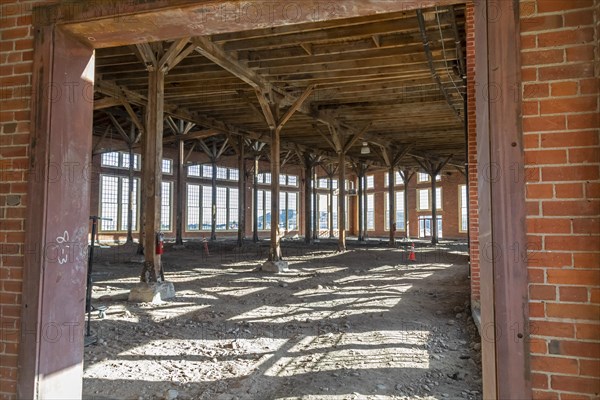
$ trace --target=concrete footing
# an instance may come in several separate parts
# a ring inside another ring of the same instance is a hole
[[[262,265],[261,270],[265,272],[270,272],[275,273],[286,272],[289,270],[288,266],[288,262],[284,261],[267,261]]]
[[[131,291],[128,298],[128,302],[147,303],[159,303],[165,300],[170,299],[175,297],[175,291],[173,283],[164,281],[165,282],[149,283],[139,282]]]

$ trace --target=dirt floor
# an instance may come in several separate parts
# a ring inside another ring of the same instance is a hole
[[[298,241],[290,241],[283,244],[284,255],[290,264],[290,272],[275,275],[257,270],[266,256],[268,243],[250,244],[238,250],[232,242],[209,243],[209,257],[200,243],[187,243],[185,250],[168,247],[164,260],[166,280],[174,282],[178,296],[173,300],[159,305],[127,303],[127,292],[139,281],[140,265],[128,262],[136,249],[131,246],[96,249],[94,305],[109,305],[104,320],[93,314],[91,328],[100,340],[85,349],[84,399],[91,399],[379,399],[481,399],[480,344],[468,307],[469,286],[466,247],[463,243],[444,242],[435,249],[417,243],[417,262],[409,262],[403,244],[391,250],[383,242],[360,245],[350,241],[349,252],[335,253],[335,241],[306,245]]]

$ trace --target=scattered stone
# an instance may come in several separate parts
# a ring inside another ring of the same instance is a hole
[[[167,399],[165,400],[174,400],[178,398],[179,394],[178,390],[174,389],[169,389],[166,394],[165,398]]]
[[[448,325],[452,326],[456,324],[457,323],[453,320],[449,320],[448,322],[447,320],[447,325]]]
[[[377,390],[378,390],[382,391],[387,390],[387,386],[384,384],[377,384],[376,386]]]

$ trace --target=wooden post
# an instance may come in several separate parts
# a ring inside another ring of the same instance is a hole
[[[12,319],[3,319],[2,341],[19,342],[17,399],[81,399],[83,368],[83,336],[88,238],[90,191],[91,185],[85,174],[75,173],[67,179],[56,179],[55,166],[77,166],[84,169],[91,163],[93,102],[85,95],[93,90],[95,65],[94,50],[55,26],[31,27],[35,42],[32,81],[31,139],[30,154],[30,171],[36,174],[29,176],[25,228],[25,246],[20,246],[24,256],[23,295],[1,293],[22,303],[20,323],[13,327]],[[55,96],[43,95],[51,87],[73,89],[70,96]],[[2,376],[0,386],[11,392],[11,385]],[[2,363],[13,363],[13,357],[1,354]]]
[[[245,235],[245,224],[246,198],[245,194],[246,184],[245,152],[245,145],[244,138],[240,136],[238,158],[239,179],[238,186],[239,199],[238,202],[238,246],[242,248]]]
[[[329,175],[329,190],[328,213],[329,235],[330,239],[335,237],[334,232],[334,220],[333,216],[334,212],[333,202],[334,198],[333,179],[333,175]]]
[[[410,211],[408,203],[409,184],[415,173],[416,172],[406,169],[400,173],[403,180],[404,188],[404,197],[403,195],[405,217],[404,220],[405,237],[410,240]]]
[[[215,242],[216,238],[217,211],[216,209],[217,195],[217,187],[216,189],[217,181],[217,159],[216,154],[217,152],[216,147],[216,143],[213,142],[213,157],[211,158],[212,168],[212,174],[211,185],[212,189],[211,196],[212,194],[211,203],[211,231],[210,240]]]
[[[362,164],[358,171],[357,199],[358,205],[357,209],[358,221],[358,242],[364,241],[364,203],[363,199],[364,185],[364,174],[362,171]]]
[[[259,242],[258,227],[258,187],[259,165],[259,156],[255,155],[254,159],[253,188],[253,242]],[[267,218],[263,214],[263,227]]]
[[[129,164],[128,173],[128,197],[127,220],[127,238],[126,243],[129,244],[133,243],[133,234],[132,236],[133,228],[133,216],[134,210],[133,206],[134,188],[134,161],[133,142],[131,139],[128,143]],[[132,123],[132,131],[135,129]],[[132,134],[133,137],[133,131]]]
[[[185,144],[183,140],[178,140],[177,165],[176,173],[177,175],[176,186],[176,245],[183,245],[183,227],[184,223],[183,218],[183,213],[185,190],[185,168],[184,164],[185,156]]]
[[[364,208],[363,217],[363,240],[366,240],[368,237],[368,209],[367,211],[368,203],[367,187],[366,176],[366,168],[365,171],[364,175],[363,194],[363,201],[364,205],[363,210]]]
[[[279,181],[280,169],[280,128],[278,127],[271,130],[271,237],[271,246],[268,260],[273,262],[280,261],[282,258],[280,243],[279,218],[279,203],[280,185]]]
[[[389,169],[388,178],[388,194],[389,226],[389,247],[395,247],[396,216],[395,197],[394,187],[395,181],[395,167],[391,166]]]
[[[313,188],[312,187],[312,181],[313,161],[310,155],[307,151],[304,155],[304,171],[305,175],[304,184],[304,199],[305,207],[304,205],[305,225],[305,243],[311,243],[312,228],[312,216],[311,197]]]
[[[316,168],[313,168],[314,171],[313,176],[313,213],[312,217],[313,221],[313,240],[318,240],[320,231],[318,213],[319,215],[318,198],[318,194],[316,189],[318,185],[317,175]]]
[[[161,256],[156,254],[156,236],[160,229],[161,194],[162,172],[162,157],[164,89],[164,73],[159,67],[149,71],[148,94],[148,104],[146,112],[146,131],[143,142],[143,188],[145,229],[144,248],[145,261],[141,276],[141,282],[156,282],[160,280]]]
[[[346,226],[345,222],[346,208],[345,200],[346,202],[346,190],[345,183],[346,177],[345,158],[345,154],[343,151],[339,153],[339,161],[338,170],[339,174],[338,185],[339,194],[338,199],[338,228],[339,232],[338,237],[339,238],[338,245],[338,251],[341,252],[346,251]]]

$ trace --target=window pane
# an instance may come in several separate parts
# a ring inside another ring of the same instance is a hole
[[[329,182],[327,178],[320,178],[318,181],[318,187],[321,188],[328,188],[329,186]]]
[[[319,222],[319,229],[328,229],[328,196],[326,195],[320,194],[318,197]]]
[[[206,178],[212,178],[213,167],[209,164],[205,164],[203,165],[202,166],[202,176]]]
[[[121,179],[121,222],[120,226],[122,231],[128,230],[128,213],[129,207],[128,203],[129,197],[129,180],[126,176]],[[132,198],[133,202],[132,223],[132,230],[137,230],[137,209],[138,179],[134,178],[133,183],[133,194]]]
[[[208,186],[202,186],[202,222],[201,220],[202,225],[201,230],[211,230],[212,222],[212,187]]]
[[[288,212],[287,216],[288,220],[288,230],[298,230],[297,221],[297,199],[298,193],[288,193],[288,203],[287,208]]]
[[[101,175],[101,191],[100,198],[101,202],[100,209],[101,223],[99,228],[103,231],[117,231],[118,213],[118,201],[119,177]]]
[[[119,152],[112,152],[108,153],[103,153],[101,157],[101,164],[102,166],[115,167],[119,167]]]
[[[227,178],[227,168],[221,167],[217,167],[217,179],[222,180],[226,180]]]
[[[291,186],[297,186],[298,184],[298,177],[294,175],[288,175],[288,185]]]
[[[375,217],[374,202],[374,195],[370,193],[367,197],[367,229],[372,230],[376,229],[375,228],[375,220],[374,215]]]
[[[239,179],[239,171],[238,169],[230,168],[229,171],[229,179],[233,181],[238,181]]]
[[[338,180],[336,179],[332,179],[331,184],[332,184],[332,188],[335,189],[339,188],[338,187]]]
[[[163,159],[162,162],[162,173],[167,174],[172,174],[172,160],[168,159]]]
[[[281,174],[280,173],[279,180],[280,185],[286,185],[287,183],[287,176],[285,174]]]
[[[171,182],[162,182],[161,201],[161,230],[167,231],[171,231]]]
[[[271,173],[265,173],[264,176],[264,182],[268,184],[272,183],[271,182]]]
[[[427,173],[423,173],[419,172],[417,176],[418,176],[418,182],[428,182],[429,180],[429,175]]]
[[[370,189],[374,188],[374,176],[372,175],[370,175],[366,177],[366,188],[368,189]]]
[[[216,208],[217,215],[216,216],[216,230],[227,230],[227,188],[221,187],[216,188],[217,193]]]
[[[461,195],[460,200],[460,211],[461,219],[460,230],[466,232],[468,229],[468,225],[467,202],[467,196],[466,185],[460,185],[460,191]]]
[[[419,210],[428,210],[429,208],[429,190],[427,189],[419,189],[417,190],[417,194],[418,206]]]
[[[200,229],[200,186],[188,184],[187,189],[187,226],[190,231]]]
[[[338,229],[338,196],[336,195],[335,194],[332,198],[332,202],[333,222],[333,228],[334,230]]]
[[[258,229],[263,231],[264,227],[264,191],[260,190],[258,191],[257,202],[257,217],[256,215],[257,221]]]
[[[443,203],[442,196],[442,188],[438,188],[440,187],[436,188],[436,209],[441,210],[442,208]]]
[[[271,211],[271,192],[269,191],[265,191],[264,210],[265,219],[264,225],[264,229],[268,231],[271,227],[271,222],[272,218]],[[269,173],[269,177],[270,179],[270,175]]]
[[[199,165],[191,165],[187,167],[187,171],[188,176],[200,177],[201,175],[201,170]]]
[[[396,194],[396,225],[398,230],[404,229],[405,210],[404,209],[404,191],[397,191]]]
[[[279,203],[279,227],[283,229],[286,229],[287,216],[286,215],[287,210],[286,209],[286,197],[287,197],[285,192],[280,192]]]
[[[229,204],[228,202],[229,209],[229,214],[228,229],[234,230],[238,228],[239,202],[239,190],[235,188],[229,188]]]

